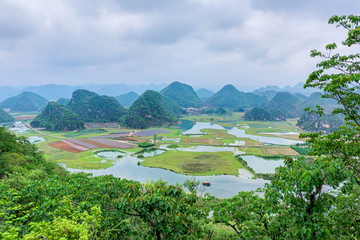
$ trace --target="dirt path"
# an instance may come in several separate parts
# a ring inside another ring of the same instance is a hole
[[[41,134],[42,135],[51,137],[63,140],[65,139],[69,139],[70,138],[66,138],[54,136],[49,134],[43,133],[38,130],[37,130],[30,126],[30,124],[27,124],[26,126],[37,133]]]

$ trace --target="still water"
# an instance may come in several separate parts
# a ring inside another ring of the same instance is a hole
[[[242,156],[242,160],[243,158],[247,163],[247,165],[253,169],[256,173],[275,173],[275,169],[278,167],[283,165],[284,160],[282,159],[263,159],[265,158],[249,155],[245,155],[247,156]]]
[[[169,184],[182,183],[188,178],[193,176],[178,174],[168,170],[138,166],[137,164],[141,159],[131,156],[124,156],[123,158],[116,160],[116,162],[113,166],[106,169],[92,170],[86,170],[66,168],[71,172],[82,172],[91,173],[95,176],[110,175],[121,178],[125,178],[138,181],[144,183],[150,180],[156,180],[160,179],[167,181]],[[219,175],[215,176],[195,176],[196,180],[203,181],[207,181],[211,182],[211,186],[207,188],[207,192],[219,198],[228,198],[234,196],[240,191],[248,191],[263,187],[267,181],[262,179],[247,179],[238,177],[231,175]]]
[[[225,128],[217,124],[212,123],[208,122],[194,122],[186,120],[184,120],[177,126],[182,132],[183,130],[183,134],[203,134],[205,133],[200,131],[203,129],[213,129],[228,130],[228,133],[240,138],[247,138],[260,142],[268,144],[285,145],[293,145],[299,143],[304,143],[303,141],[286,139],[287,138],[275,137],[260,136],[248,134],[247,135],[244,129],[240,129],[236,127],[229,128]]]
[[[277,137],[272,137],[260,136],[248,134],[246,134],[245,130],[234,127],[230,131],[229,129],[228,133],[240,138],[247,138],[260,142],[269,144],[284,145],[293,145],[299,143],[305,143],[302,141],[293,140]]]

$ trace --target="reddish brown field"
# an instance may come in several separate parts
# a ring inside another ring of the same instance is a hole
[[[99,143],[94,141],[85,139],[86,140],[82,140],[82,141],[96,146],[102,148],[107,148],[110,146],[103,144]]]
[[[217,139],[211,139],[197,138],[194,138],[190,139],[190,142],[193,143],[201,143],[211,145],[222,145],[222,144],[221,140]]]
[[[82,150],[73,146],[75,144],[72,144],[72,145],[65,141],[60,141],[52,143],[49,145],[55,148],[67,151],[73,153],[78,153],[83,151],[85,150]]]
[[[70,140],[65,140],[52,143],[50,146],[63,150],[74,153],[78,153],[84,151],[92,149],[105,148],[117,148],[124,149],[133,147],[133,145],[121,142],[104,139],[72,139]]]
[[[17,121],[18,120],[33,119],[37,116],[16,116],[14,117]]]

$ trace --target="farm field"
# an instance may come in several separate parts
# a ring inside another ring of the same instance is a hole
[[[124,149],[128,154],[136,156],[142,148],[138,147],[138,143],[146,141],[151,143],[155,142],[154,148],[170,145],[182,148],[182,151],[169,151],[155,157],[146,158],[140,164],[147,167],[163,168],[183,174],[198,175],[210,175],[223,174],[238,175],[238,169],[245,167],[233,157],[233,152],[203,153],[186,151],[188,147],[205,146],[227,147],[232,146],[247,155],[253,155],[261,157],[273,157],[296,156],[300,154],[289,146],[270,145],[251,139],[238,137],[228,133],[229,129],[234,128],[245,129],[246,133],[261,136],[280,137],[297,140],[299,135],[289,135],[288,132],[295,132],[297,128],[290,122],[251,122],[242,120],[242,114],[235,113],[231,115],[221,116],[206,115],[186,116],[183,120],[211,122],[222,129],[205,128],[200,130],[200,134],[181,134],[185,130],[176,125],[168,127],[145,129],[147,130],[112,128],[89,128],[80,131],[66,132],[35,131],[30,129],[22,136],[38,136],[42,135],[47,140],[36,145],[44,152],[49,161],[53,161],[64,164],[68,167],[82,169],[105,169],[114,165],[115,161],[104,161],[94,154],[94,150],[103,149]],[[197,122],[193,122],[189,127],[193,126]]]

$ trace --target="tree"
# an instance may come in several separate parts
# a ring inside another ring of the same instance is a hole
[[[205,218],[206,214],[204,211],[198,208],[197,203],[198,197],[194,194],[187,194],[178,186],[169,185],[163,181],[157,181],[144,184],[130,184],[127,188],[127,193],[120,198],[118,204],[120,209],[132,218],[136,224],[142,231],[142,239],[199,239],[202,233],[201,228],[201,220]]]
[[[311,50],[311,57],[319,57],[324,60],[317,64],[318,69],[311,73],[304,87],[314,87],[323,90],[325,94],[321,97],[335,99],[342,107],[332,110],[332,114],[342,113],[345,117],[346,124],[337,131],[331,134],[325,136],[320,134],[312,134],[302,135],[305,137],[309,137],[312,148],[314,149],[313,154],[317,156],[327,156],[334,160],[336,160],[345,164],[345,170],[351,171],[351,176],[348,181],[360,183],[360,162],[358,158],[360,155],[360,141],[359,137],[360,129],[360,95],[359,91],[360,83],[360,54],[353,50],[354,53],[347,55],[341,55],[338,53],[333,53],[337,48],[337,44],[333,43],[326,46],[326,52]],[[329,24],[336,24],[336,26],[344,28],[347,32],[347,37],[342,43],[344,46],[353,47],[360,44],[360,16],[348,15],[350,16],[334,16],[329,19]],[[325,114],[323,109],[318,106],[316,112],[321,115]]]
[[[259,238],[282,239],[359,239],[360,235],[359,227],[360,217],[359,201],[360,197],[359,187],[360,183],[360,83],[360,53],[355,53],[347,55],[333,54],[337,47],[335,42],[326,46],[326,53],[315,50],[311,51],[311,57],[320,57],[324,60],[317,64],[318,69],[311,73],[304,87],[314,87],[324,91],[323,98],[328,98],[336,100],[340,106],[332,111],[333,115],[341,113],[345,116],[345,124],[336,131],[327,135],[320,133],[309,133],[300,135],[308,138],[309,146],[312,150],[309,154],[312,158],[300,157],[296,159],[287,158],[283,166],[279,168],[271,181],[264,189],[264,202],[251,205],[258,200],[254,196],[241,194],[223,202],[220,208],[215,208],[214,219],[231,226],[240,237],[245,232],[252,233],[247,226],[258,226],[257,233],[266,230]],[[347,32],[347,37],[343,44],[344,46],[353,47],[360,44],[360,16],[333,16],[328,23],[343,27]],[[325,114],[323,109],[318,107],[309,112],[315,112],[321,116]],[[264,206],[263,215],[259,215],[260,206]]]
[[[333,109],[332,114],[345,114],[345,125],[340,127],[339,130],[327,135],[316,133],[301,134],[301,137],[307,137],[312,150],[309,154],[314,156],[312,160],[301,157],[296,159],[286,159],[284,167],[279,167],[274,178],[265,190],[265,197],[269,205],[269,212],[273,214],[275,223],[275,234],[279,238],[302,239],[356,239],[360,237],[356,225],[360,220],[359,208],[356,201],[350,201],[359,198],[360,170],[359,158],[360,154],[360,96],[359,92],[360,82],[360,54],[356,53],[345,55],[331,53],[338,47],[335,43],[326,45],[326,53],[315,50],[311,51],[311,56],[324,58],[321,62],[317,64],[318,69],[311,73],[304,87],[315,87],[324,91],[324,98],[335,99],[341,107]],[[343,45],[350,47],[360,43],[360,16],[334,16],[330,18],[329,23],[345,28],[348,33]],[[353,214],[347,214],[349,218],[339,222],[339,217],[350,209],[357,211]],[[312,111],[321,115],[325,114],[324,109],[318,107]],[[334,194],[329,191],[336,191]]]

